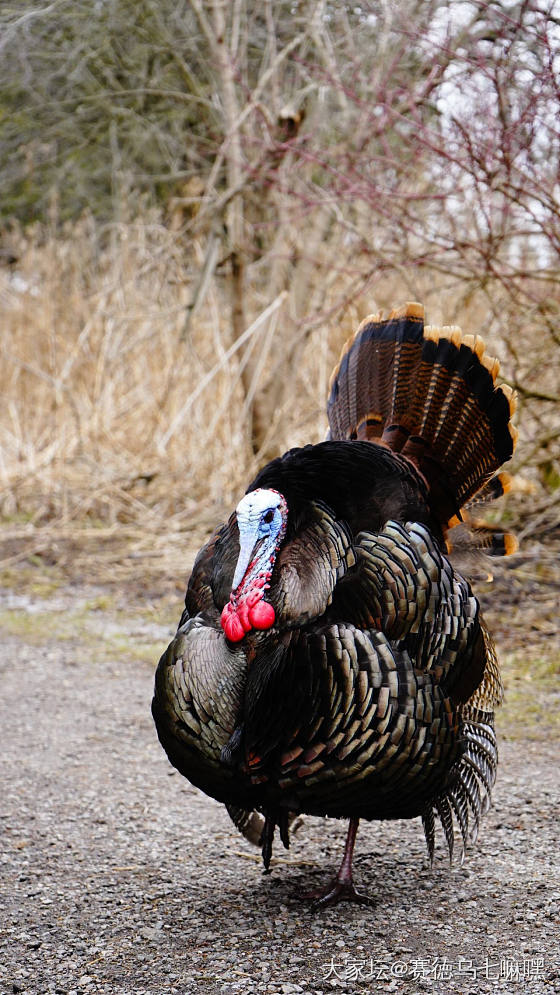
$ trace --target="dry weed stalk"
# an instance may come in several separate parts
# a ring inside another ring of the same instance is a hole
[[[255,294],[248,303],[257,316],[238,340],[232,343],[218,277],[210,281],[204,305],[190,325],[188,337],[182,342],[185,315],[193,290],[185,281],[181,245],[174,234],[155,222],[100,230],[85,220],[62,237],[21,236],[17,269],[0,271],[3,318],[0,342],[3,407],[0,422],[0,478],[2,485],[0,511],[5,519],[28,519],[36,525],[55,521],[61,529],[86,519],[93,523],[141,523],[153,531],[169,527],[171,517],[188,524],[211,516],[203,507],[227,504],[245,485],[260,459],[253,454],[246,432],[245,411],[259,385],[259,376],[269,361],[271,339],[280,333],[286,292],[261,309]],[[304,347],[299,379],[303,388],[294,407],[292,383],[284,384],[284,396],[268,433],[279,449],[290,444],[321,439],[324,431],[323,405],[330,365],[342,334],[330,338],[319,326]],[[249,359],[253,372],[247,392],[242,379]]]
[[[461,298],[459,282],[442,279],[441,287],[420,285],[419,278],[401,273],[384,280],[382,296],[349,293],[346,275],[324,279],[334,246],[323,247],[304,325],[285,322],[285,315],[294,311],[290,292],[283,290],[268,304],[255,284],[249,290],[245,310],[255,317],[237,340],[232,341],[226,289],[219,268],[208,281],[204,301],[183,333],[195,286],[185,278],[183,247],[176,235],[152,218],[152,222],[99,228],[87,219],[55,239],[38,232],[20,236],[17,268],[0,271],[0,293],[4,318],[1,333],[0,508],[7,536],[22,543],[22,549],[41,548],[43,528],[68,538],[85,524],[126,531],[133,546],[140,533],[173,537],[197,526],[208,529],[235,501],[266,456],[325,437],[324,405],[329,374],[342,342],[368,310],[410,297],[424,297],[433,320],[458,320],[466,329],[485,332],[490,310],[482,290]],[[537,481],[547,458],[545,431],[550,404],[530,397],[530,378],[527,398],[522,397],[523,420],[519,460]],[[276,383],[276,401],[260,453],[254,453],[247,429],[247,411],[262,380]],[[502,337],[505,353],[519,356],[520,370],[526,370],[530,327],[525,341],[513,339],[505,321],[508,312],[496,309],[489,339]],[[550,389],[558,368],[533,344],[530,356],[544,389]],[[546,498],[541,497],[542,521],[549,523]],[[557,429],[549,423],[550,445],[557,444]],[[191,249],[202,263],[202,248],[194,242]],[[277,367],[279,341],[283,358],[282,376]],[[504,373],[518,380],[514,363]],[[10,546],[9,561],[18,553]]]

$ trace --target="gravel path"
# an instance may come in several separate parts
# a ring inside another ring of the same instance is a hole
[[[0,992],[159,995],[205,993],[232,995],[350,992],[560,993],[560,845],[558,744],[503,742],[494,806],[483,824],[481,838],[462,869],[448,871],[441,834],[434,872],[427,870],[420,822],[361,825],[357,846],[356,879],[378,900],[374,908],[344,905],[313,914],[297,893],[325,881],[340,858],[345,826],[335,821],[307,820],[288,853],[276,846],[272,874],[263,877],[256,852],[237,835],[221,806],[201,794],[171,770],[156,739],[149,710],[153,673],[146,663],[98,660],[84,641],[32,645],[7,635],[0,651],[1,676],[3,883],[0,904]]]

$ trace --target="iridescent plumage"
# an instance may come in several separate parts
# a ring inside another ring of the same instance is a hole
[[[500,492],[490,481],[515,447],[512,392],[495,384],[499,364],[485,356],[483,340],[452,329],[424,328],[422,308],[413,303],[388,316],[368,318],[345,348],[331,380],[328,408],[330,440],[289,452],[262,468],[228,522],[218,528],[195,562],[177,635],[159,663],[153,709],[159,737],[172,763],[198,787],[226,804],[237,826],[254,842],[258,834],[266,867],[270,863],[275,825],[287,846],[290,825],[300,812],[351,819],[343,866],[323,902],[359,897],[352,884],[351,861],[358,821],[421,817],[432,856],[436,816],[441,822],[451,856],[458,826],[462,851],[488,803],[498,761],[492,714],[502,692],[494,648],[469,585],[448,560],[448,533],[463,517],[463,508],[481,490]]]

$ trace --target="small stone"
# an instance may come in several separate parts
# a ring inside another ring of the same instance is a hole
[[[144,939],[149,940],[154,940],[157,933],[157,929],[153,927],[148,927],[146,926],[141,928],[140,934]]]

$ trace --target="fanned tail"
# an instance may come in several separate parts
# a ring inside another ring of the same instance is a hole
[[[514,395],[508,385],[496,386],[499,362],[485,355],[485,344],[479,336],[465,335],[455,326],[437,328],[424,325],[424,312],[421,304],[408,303],[382,319],[380,315],[370,316],[360,326],[354,337],[345,344],[339,362],[332,375],[327,409],[331,439],[363,439],[380,443],[409,458],[422,472],[429,484],[433,509],[443,526],[453,524],[461,514],[461,510],[480,489],[496,497],[504,487],[505,476],[492,476],[512,455],[518,434],[510,420],[515,408]]]
[[[446,536],[448,552],[454,554],[454,563],[458,563],[457,556],[463,553],[470,557],[474,553],[481,553],[493,557],[510,556],[518,550],[517,538],[511,533],[503,531],[480,516],[491,502],[502,496],[510,490],[512,481],[508,473],[503,472],[495,475],[482,487],[461,511],[461,522],[453,526]]]
[[[327,409],[332,440],[359,439],[381,444],[411,460],[424,476],[429,488],[431,507],[447,538],[448,548],[460,553],[463,547],[495,555],[507,555],[517,549],[514,537],[487,524],[478,517],[480,505],[505,493],[509,487],[509,475],[496,472],[512,456],[518,434],[511,421],[516,401],[508,385],[496,385],[500,363],[486,355],[483,338],[463,334],[457,326],[437,328],[424,325],[424,311],[421,304],[407,303],[384,318],[380,315],[369,316],[343,348],[340,360],[332,375]],[[484,669],[481,681],[461,709],[462,752],[443,791],[428,803],[422,817],[430,861],[434,854],[436,819],[441,823],[451,861],[459,837],[461,863],[467,843],[475,840],[480,820],[490,804],[498,757],[492,710],[500,703],[503,691],[495,649],[484,624],[480,618],[484,642]]]

